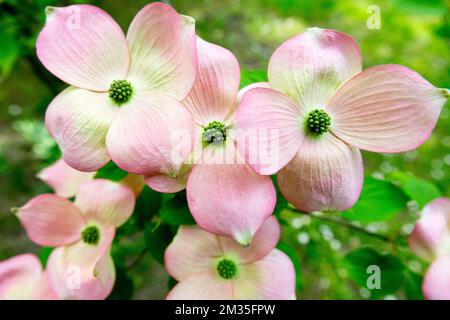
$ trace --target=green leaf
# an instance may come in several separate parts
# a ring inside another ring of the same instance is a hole
[[[164,265],[164,253],[167,247],[171,242],[173,238],[174,234],[168,225],[161,224],[157,224],[153,222],[149,222],[145,227],[144,234],[146,246],[153,258],[160,263]]]
[[[431,182],[416,177],[410,174],[399,172],[394,172],[390,177],[390,179],[398,184],[405,194],[418,203],[421,208],[431,201],[442,196],[442,194],[438,188]]]
[[[176,194],[165,195],[165,200],[163,205],[160,211],[160,217],[163,222],[173,225],[192,225],[196,223],[192,216],[189,210],[186,197],[186,193],[184,191]]]
[[[389,182],[378,180],[367,176],[364,181],[364,185],[359,200],[352,208],[341,213],[344,218],[364,222],[381,221],[391,219],[403,209],[405,208],[408,199],[400,188]]]
[[[403,285],[405,278],[405,269],[403,263],[397,258],[389,254],[381,254],[371,248],[360,248],[362,249],[357,249],[347,254],[343,261],[344,265],[348,270],[350,278],[354,280],[358,285],[367,289],[371,292],[371,298],[375,299],[381,297],[394,293]],[[380,287],[379,288],[370,286],[375,284],[374,279],[378,274]]]
[[[45,268],[46,265],[49,257],[53,250],[53,248],[51,247],[41,247],[39,251],[39,258],[44,268]]]
[[[156,215],[159,211],[161,207],[163,199],[162,194],[153,190],[146,185],[143,189],[136,202],[135,210],[133,215],[135,216],[138,225],[143,227],[146,223],[150,221],[152,217]]]
[[[392,2],[394,6],[398,7],[398,9],[403,11],[418,15],[435,15],[440,16],[444,14],[448,10],[442,0],[436,0],[432,1],[428,0],[395,0]]]
[[[127,172],[126,172],[121,169],[112,161],[109,162],[109,163],[104,166],[104,167],[97,171],[95,178],[99,178],[108,179],[114,181],[118,181],[124,178],[127,174]]]
[[[168,290],[172,290],[178,282],[177,280],[170,276],[169,275],[168,284]]]
[[[421,289],[423,280],[421,276],[409,270],[407,270],[405,274],[405,280],[404,287],[406,296],[408,300],[423,300],[422,290]]]
[[[116,280],[112,291],[107,300],[128,300],[132,299],[134,291],[134,284],[132,280],[128,275],[125,269],[120,267],[116,268]]]
[[[18,41],[18,37],[14,35],[6,29],[2,27],[0,30],[0,44],[1,42],[0,51],[0,78],[5,78],[8,76],[20,54],[20,46]]]
[[[300,260],[295,248],[289,244],[283,242],[279,242],[276,248],[284,252],[291,260],[294,266],[296,275],[296,289],[298,290],[302,290],[301,278],[300,269]]]
[[[267,74],[265,70],[243,70],[241,73],[241,88],[253,83],[258,82],[264,82],[268,81],[267,78]]]

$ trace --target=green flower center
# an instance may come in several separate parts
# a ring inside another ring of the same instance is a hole
[[[82,232],[81,235],[83,242],[88,244],[95,245],[99,242],[100,237],[100,233],[98,228],[95,226],[88,226],[90,227],[86,227]]]
[[[220,261],[217,265],[217,270],[220,276],[224,279],[231,279],[235,276],[237,272],[237,268],[235,263],[232,261],[225,258]]]
[[[109,92],[109,97],[118,105],[124,104],[125,103],[129,100],[133,93],[133,88],[131,85],[131,83],[125,80],[114,80],[111,85],[108,92]]]
[[[209,144],[213,143],[216,144],[223,143],[226,139],[226,128],[224,124],[218,121],[213,121],[207,125],[204,129],[203,134],[203,141]]]
[[[322,109],[315,109],[308,114],[307,121],[307,126],[310,132],[315,134],[320,135],[328,131],[329,128],[331,123],[331,119],[329,115]]]

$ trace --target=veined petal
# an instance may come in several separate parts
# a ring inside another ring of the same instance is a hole
[[[107,225],[111,225],[118,227],[127,221],[133,212],[135,204],[135,197],[133,191],[125,185],[108,180],[100,179],[95,179],[81,186],[75,200],[75,204],[81,211],[87,219],[92,218],[96,219]]]
[[[370,151],[388,153],[409,151],[418,147],[427,140],[436,124],[440,113],[449,96],[447,92],[434,87],[417,73],[405,67],[397,65],[383,65],[367,69],[343,85],[329,103],[327,110],[331,117],[331,129],[334,134],[346,142],[359,148]]]
[[[17,300],[39,298],[34,296],[33,291],[42,274],[42,267],[38,258],[32,254],[22,254],[1,262],[0,263],[0,300]]]
[[[106,141],[108,150],[114,162],[125,171],[143,175],[150,175],[163,172],[177,171],[192,150],[194,134],[194,123],[190,114],[177,100],[165,95],[145,93],[134,96],[132,102],[120,108],[120,112],[113,122],[108,132]]]
[[[450,199],[446,198],[438,198],[429,203],[423,208],[421,216],[409,237],[409,246],[413,252],[424,260],[431,261],[447,253],[450,247]]]
[[[86,222],[78,208],[74,206],[74,204],[68,200],[52,194],[42,194],[28,201],[23,207],[19,208],[17,215],[31,240],[36,243],[43,246],[60,246],[72,243],[80,239],[82,229]]]
[[[212,271],[207,271],[189,277],[186,279],[178,283],[169,293],[166,298],[168,300],[228,300],[233,299],[233,295],[232,282],[230,281],[218,279],[218,276]]]
[[[58,95],[52,102],[46,111],[45,121],[47,128],[62,150],[64,161],[73,168],[82,171],[94,171],[104,166],[110,159],[105,145],[106,133],[112,121],[119,109],[113,105],[109,100],[108,94],[95,92],[69,87]]]
[[[46,11],[47,17],[45,26],[38,37],[36,45],[38,57],[45,67],[56,76],[65,82],[81,88],[97,91],[108,91],[111,81],[124,79],[128,71],[129,55],[127,43],[123,32],[115,21],[105,12],[99,8],[89,5],[74,5],[62,8],[47,7]]]
[[[128,30],[127,37],[131,54],[131,64],[128,79],[141,91],[151,90],[166,94],[178,100],[185,98],[194,83],[197,71],[197,59],[195,39],[195,22],[193,18],[179,15],[171,6],[161,3],[153,3],[147,5],[135,16]]]
[[[110,293],[113,287],[115,279],[115,273],[114,264],[109,253],[109,249],[115,233],[114,226],[107,227],[97,224],[97,226],[100,230],[100,240],[97,245],[87,244],[81,241],[69,246],[57,248],[51,254],[47,264],[47,268],[51,282],[57,293],[64,299],[83,299],[90,300],[105,299]]]
[[[179,281],[183,281],[196,274],[204,272],[208,270],[214,270],[214,258],[224,255],[219,243],[218,236],[207,232],[196,226],[181,226],[178,230],[177,234],[166,250],[164,258],[166,270],[172,277]]]
[[[361,155],[359,150],[346,144],[331,134],[327,133],[317,138],[311,137],[306,138],[298,153],[290,163],[278,173],[277,177],[280,190],[284,197],[298,209],[304,211],[344,210],[353,206],[359,197],[363,181],[363,164]]]
[[[219,243],[225,255],[232,253],[231,254],[239,257],[239,263],[246,264],[261,259],[272,251],[278,243],[280,236],[280,226],[275,216],[270,216],[258,230],[255,234],[251,245],[247,247],[243,247],[238,244],[232,238],[218,237]]]
[[[240,273],[237,279],[233,281],[233,288],[235,299],[258,300],[290,300],[295,298],[295,269],[289,257],[278,249],[274,249],[261,260],[257,260],[249,264],[240,266]]]
[[[238,147],[241,153],[245,155],[246,161],[254,170],[260,174],[269,175],[275,173],[285,166],[295,155],[299,149],[304,139],[302,123],[301,122],[304,116],[303,112],[298,104],[293,101],[287,96],[274,90],[265,88],[256,88],[250,90],[245,93],[236,112],[236,138]]]
[[[213,120],[224,121],[232,109],[237,96],[240,80],[240,71],[239,64],[235,57],[229,50],[203,40],[197,36],[198,68],[198,73],[194,85],[188,95],[182,102],[191,113],[198,124],[207,125]]]
[[[276,202],[276,192],[270,177],[261,176],[256,173],[247,165],[242,162],[233,164],[219,163],[201,163],[194,166],[189,176],[186,190],[189,208],[199,226],[208,231],[220,235],[234,237],[239,243],[245,246],[249,245],[254,234],[272,213]],[[211,157],[217,148],[206,148],[204,156]],[[229,143],[227,148],[234,148],[234,144]]]
[[[257,82],[248,85],[239,90],[235,103],[237,104],[235,105],[239,105],[241,101],[244,94],[252,89],[257,88],[270,88],[270,86],[269,82]]]
[[[450,300],[450,254],[441,257],[434,261],[430,266],[425,275],[422,286],[422,291],[425,299],[432,300]]]
[[[178,172],[173,171],[168,173],[160,173],[152,175],[145,177],[145,181],[149,187],[156,191],[164,193],[175,193],[185,189],[187,181],[188,176],[193,165],[187,164],[183,164]]]
[[[53,189],[56,195],[66,198],[70,198],[74,196],[77,192],[80,186],[84,183],[89,181],[94,178],[96,172],[84,172],[74,169],[65,163],[63,159],[59,159],[58,161],[40,171],[37,176]]]
[[[285,93],[298,102],[308,111],[323,108],[340,85],[362,70],[362,60],[360,50],[353,38],[346,34],[337,31],[317,28],[312,28],[286,41],[275,51],[269,61],[268,76],[271,88]]]

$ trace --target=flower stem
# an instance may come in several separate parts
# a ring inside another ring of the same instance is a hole
[[[343,227],[348,228],[365,235],[388,243],[394,246],[398,244],[402,244],[406,243],[406,237],[401,236],[393,237],[393,238],[386,235],[381,234],[367,230],[364,228],[353,224],[349,221],[338,217],[326,216],[322,214],[313,213],[309,213],[308,216],[315,219],[331,223]],[[303,214],[307,214],[296,209],[290,208],[288,209],[294,212]]]

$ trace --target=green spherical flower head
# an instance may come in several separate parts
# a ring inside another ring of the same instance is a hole
[[[90,226],[88,227],[87,227],[83,230],[81,235],[83,242],[88,244],[95,245],[99,242],[100,236],[99,229],[95,226]]]
[[[237,268],[235,263],[233,261],[226,259],[222,259],[217,265],[217,271],[221,278],[226,279],[231,279],[235,276],[237,272]]]
[[[133,93],[133,88],[131,85],[131,83],[125,80],[114,80],[111,85],[108,92],[109,92],[109,96],[113,102],[119,105],[126,103],[129,100]]]
[[[312,111],[308,114],[308,115],[306,124],[310,132],[314,134],[320,135],[328,131],[329,128],[331,123],[331,119],[329,115],[322,109],[316,109]]]
[[[203,141],[209,144],[214,143],[214,144],[218,144],[223,143],[226,139],[226,129],[224,124],[218,121],[213,121],[207,125],[204,129],[203,134]]]

